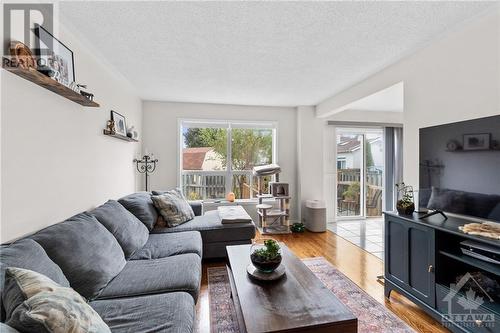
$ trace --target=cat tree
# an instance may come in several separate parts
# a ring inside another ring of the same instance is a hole
[[[257,177],[258,191],[258,204],[256,206],[259,218],[259,225],[258,227],[261,234],[286,234],[290,233],[290,200],[288,184],[279,182],[279,174],[281,170],[279,166],[274,164],[254,168],[253,173]],[[268,195],[263,193],[264,177],[275,175],[275,182],[270,182]],[[265,198],[267,203],[263,203]],[[277,206],[273,204],[277,202]]]

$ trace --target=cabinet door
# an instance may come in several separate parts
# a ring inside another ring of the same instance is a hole
[[[388,216],[386,216],[385,221],[385,277],[389,279],[394,283],[402,287],[406,287],[408,282],[408,267],[407,269],[408,262],[407,258],[408,254],[407,247],[407,226],[408,222]]]
[[[410,223],[408,226],[408,282],[408,287],[411,288],[410,292],[416,297],[433,307],[435,306],[435,276],[434,272],[435,262],[435,244],[434,229],[419,225]]]

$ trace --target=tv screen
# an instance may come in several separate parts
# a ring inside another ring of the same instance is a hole
[[[500,116],[495,116],[430,127],[420,129],[419,144],[420,159],[419,164],[419,206],[456,214],[469,216],[487,220],[500,221]]]

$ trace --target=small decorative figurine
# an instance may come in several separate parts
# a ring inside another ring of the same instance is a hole
[[[131,138],[136,139],[138,138],[138,133],[136,129],[135,130],[135,126],[131,125],[133,126],[130,126],[127,130],[127,136]]]
[[[114,134],[116,133],[115,128],[115,124],[114,120],[108,120],[107,123],[107,130],[109,133],[110,134]]]
[[[95,96],[91,93],[86,92],[82,90],[80,90],[80,94],[86,98],[91,101],[93,101],[94,97]]]

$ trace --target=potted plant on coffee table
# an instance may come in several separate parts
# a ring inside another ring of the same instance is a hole
[[[258,243],[254,244],[251,248],[251,255],[250,255],[252,263],[258,270],[264,273],[271,273],[278,268],[282,260],[281,249],[277,241],[271,239],[267,239],[262,243]]]

